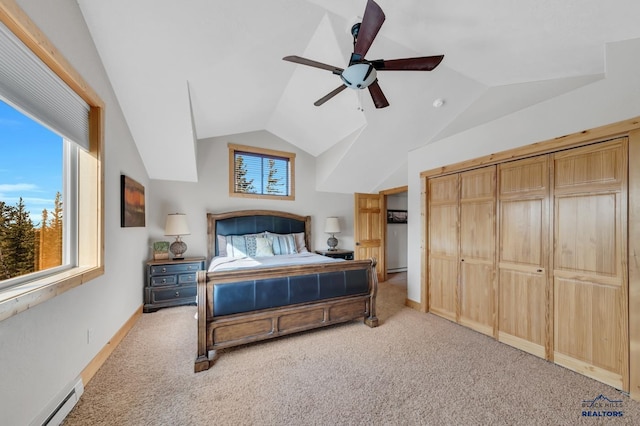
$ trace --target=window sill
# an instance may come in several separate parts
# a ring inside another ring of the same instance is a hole
[[[71,289],[88,282],[104,273],[104,267],[78,267],[46,277],[5,289],[0,291],[0,321],[7,319],[37,305],[55,297]]]

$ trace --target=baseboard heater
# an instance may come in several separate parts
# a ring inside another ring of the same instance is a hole
[[[84,390],[82,379],[79,377],[62,391],[47,407],[42,414],[32,421],[30,426],[56,426],[60,425],[79,400]]]

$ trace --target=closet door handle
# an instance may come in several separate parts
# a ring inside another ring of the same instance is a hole
[[[537,272],[543,272],[543,269],[537,269]]]
[[[464,262],[466,260],[462,259],[461,258],[461,262]]]

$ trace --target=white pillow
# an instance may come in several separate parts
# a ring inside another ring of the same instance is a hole
[[[226,240],[226,236],[221,235],[217,235],[218,256],[226,257],[227,255],[226,246],[227,242]]]
[[[256,251],[255,256],[260,257],[273,256],[274,253],[271,242],[268,238],[262,237],[255,237],[256,247]]]
[[[296,233],[292,234],[294,237],[296,248],[297,253],[304,253],[308,252],[306,245],[305,237],[305,233],[303,232],[299,232],[301,233]]]

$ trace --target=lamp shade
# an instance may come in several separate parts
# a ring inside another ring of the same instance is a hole
[[[186,214],[174,213],[176,214],[169,214],[167,217],[165,227],[165,236],[172,236],[189,235],[190,233],[187,222]]]
[[[337,217],[327,217],[325,223],[325,228],[324,232],[327,233],[331,234],[340,233],[340,227],[339,222]]]

